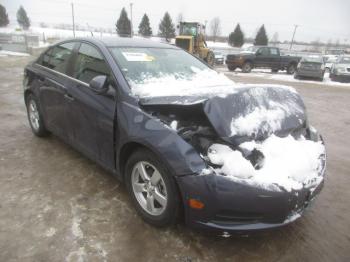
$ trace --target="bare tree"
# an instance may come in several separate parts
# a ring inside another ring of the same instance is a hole
[[[213,41],[215,42],[217,37],[220,36],[221,32],[221,22],[219,17],[215,17],[215,18],[211,20],[210,24],[211,36],[213,37]]]

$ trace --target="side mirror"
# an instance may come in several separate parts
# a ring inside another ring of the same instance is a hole
[[[100,75],[95,77],[90,81],[89,86],[92,90],[98,94],[102,94],[107,93],[108,89],[108,85],[107,76],[103,75]]]

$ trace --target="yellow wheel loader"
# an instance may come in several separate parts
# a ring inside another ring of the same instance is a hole
[[[204,26],[197,22],[180,22],[179,27],[178,25],[179,30],[179,34],[180,35],[176,36],[175,42],[176,46],[177,46],[189,52],[190,53],[195,55],[202,59],[211,66],[213,66],[215,61],[215,57],[213,51],[208,48],[205,39],[204,35],[201,30],[204,30]]]

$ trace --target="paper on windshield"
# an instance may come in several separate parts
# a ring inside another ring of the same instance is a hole
[[[149,55],[145,53],[137,52],[122,52],[123,55],[127,61],[134,62],[151,62],[155,60],[155,58],[154,57]]]

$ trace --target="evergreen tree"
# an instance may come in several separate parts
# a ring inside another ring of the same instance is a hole
[[[123,37],[127,37],[131,36],[131,23],[129,19],[126,11],[124,7],[121,11],[120,16],[116,24],[116,30],[119,36]]]
[[[241,47],[244,43],[244,35],[242,31],[241,32],[240,24],[238,23],[233,33],[232,31],[229,36],[229,44],[232,46],[237,47]]]
[[[256,36],[255,40],[254,45],[261,45],[266,46],[268,43],[268,39],[264,25],[262,25],[259,30]]]
[[[150,26],[149,18],[148,18],[147,14],[143,14],[145,15],[143,16],[141,21],[139,25],[139,28],[138,33],[143,36],[151,36],[152,34],[152,30]]]
[[[27,30],[30,26],[30,20],[24,8],[22,7],[24,6],[20,6],[20,7],[17,12],[17,20],[19,25],[25,30]]]
[[[4,27],[8,25],[9,24],[9,20],[8,15],[6,11],[6,8],[0,4],[0,27]]]
[[[166,12],[164,16],[159,25],[159,35],[162,37],[166,38],[166,39],[168,42],[170,37],[171,38],[175,37],[175,30],[174,25],[170,16],[168,12]]]

